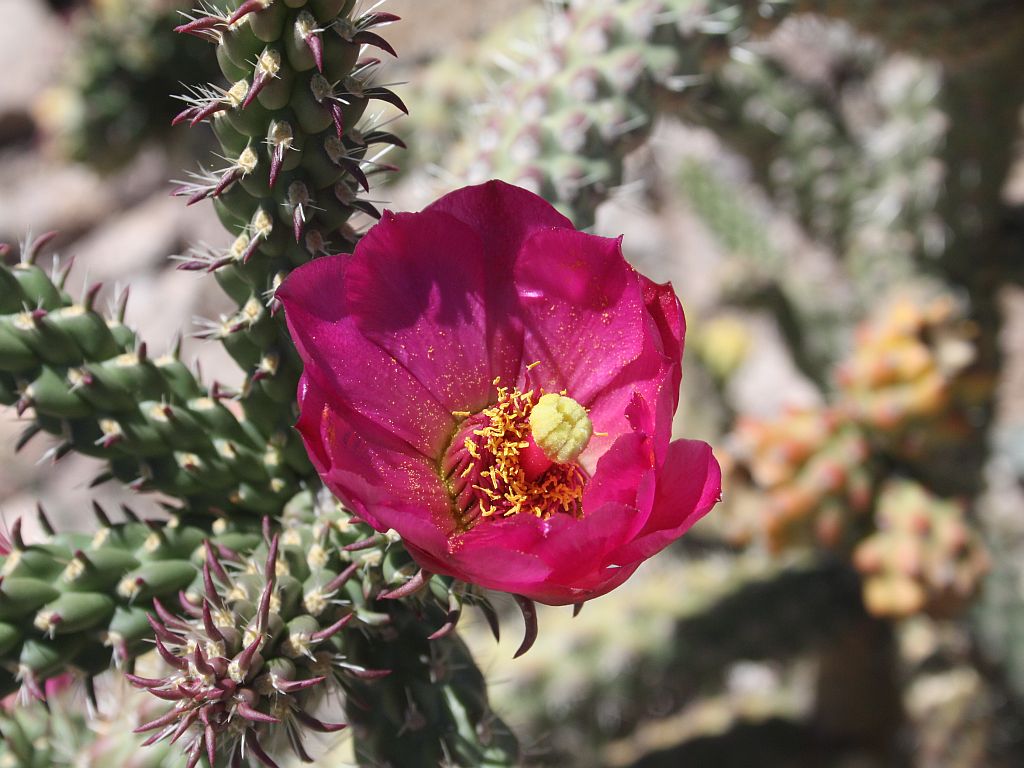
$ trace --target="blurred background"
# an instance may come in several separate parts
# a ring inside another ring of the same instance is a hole
[[[598,235],[623,235],[626,258],[657,281],[672,280],[690,323],[677,434],[710,440],[727,472],[724,503],[673,550],[647,563],[625,587],[586,606],[575,619],[567,609],[544,610],[534,650],[514,662],[514,621],[497,646],[482,625],[465,624],[496,709],[517,730],[530,765],[1004,768],[1024,765],[1024,128],[1024,8],[1018,0],[794,0],[790,1],[606,0],[507,3],[496,0],[389,0],[384,8],[405,18],[383,33],[401,55],[380,73],[410,106],[410,118],[385,109],[374,119],[410,144],[370,163],[374,200],[396,209],[417,209],[448,189],[497,176],[534,189]],[[182,84],[221,78],[203,43],[170,32],[189,3],[173,0],[0,0],[4,73],[0,81],[0,243],[54,230],[63,259],[75,258],[72,292],[99,280],[111,302],[129,285],[128,320],[159,354],[181,334],[207,380],[236,384],[242,376],[221,347],[192,338],[197,320],[235,311],[213,282],[176,269],[169,257],[202,243],[224,249],[228,239],[209,205],[190,207],[169,196],[170,184],[214,146],[206,132],[170,128]],[[10,521],[42,502],[62,527],[87,529],[81,499],[98,466],[76,455],[55,464],[41,440],[0,465],[0,512]],[[0,428],[11,445],[22,428],[13,412],[3,412]],[[87,744],[85,726],[68,712],[68,733]],[[100,732],[116,732],[118,713],[109,711]],[[107,484],[98,497],[120,498]]]

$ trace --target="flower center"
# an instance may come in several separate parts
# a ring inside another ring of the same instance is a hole
[[[441,472],[453,500],[457,526],[462,531],[468,530],[483,518],[506,517],[526,513],[545,519],[559,513],[582,517],[582,497],[587,475],[576,460],[587,444],[592,433],[592,425],[585,408],[564,394],[547,393],[536,397],[533,390],[523,392],[514,387],[503,387],[496,378],[497,399],[495,404],[475,414],[456,413],[464,418],[442,460]]]

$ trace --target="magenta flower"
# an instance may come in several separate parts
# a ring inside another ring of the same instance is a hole
[[[350,254],[321,258],[295,271],[279,290],[293,338],[304,361],[298,429],[323,480],[360,517],[379,530],[395,529],[423,569],[552,604],[577,603],[603,594],[625,581],[641,563],[684,533],[720,499],[720,469],[707,443],[670,439],[671,422],[677,406],[684,332],[684,315],[670,285],[657,285],[633,270],[621,255],[620,240],[582,234],[541,198],[514,186],[492,182],[450,193],[420,213],[387,213]]]

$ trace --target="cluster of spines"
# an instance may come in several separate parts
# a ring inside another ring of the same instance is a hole
[[[311,759],[301,739],[304,731],[334,732],[344,725],[323,722],[315,711],[332,693],[344,694],[346,718],[355,724],[356,745],[365,759],[379,760],[390,751],[421,751],[416,764],[432,764],[434,753],[466,753],[466,744],[475,745],[476,755],[499,750],[504,766],[515,756],[514,739],[494,737],[483,725],[498,723],[488,708],[483,680],[466,654],[452,670],[434,669],[428,661],[457,651],[462,643],[451,634],[465,600],[481,605],[488,617],[495,616],[488,603],[471,589],[419,570],[394,538],[380,535],[345,515],[334,513],[311,516],[307,512],[286,519],[283,529],[244,556],[221,547],[206,547],[201,584],[180,596],[181,612],[172,612],[157,601],[158,619],[152,620],[157,650],[171,668],[169,676],[129,679],[174,704],[169,711],[138,729],[153,732],[152,741],[185,739],[190,766],[204,755],[237,765],[245,752],[267,766],[276,765],[264,744],[285,741],[302,760]],[[419,679],[436,673],[438,690],[417,684]],[[464,756],[454,761],[461,766],[483,764]],[[416,732],[405,739],[395,737],[403,726]],[[394,731],[384,724],[397,717]],[[430,719],[417,726],[418,716]]]
[[[130,682],[173,704],[167,712],[137,728],[138,732],[154,732],[144,745],[167,739],[173,743],[186,736],[187,768],[194,768],[205,754],[211,766],[221,764],[239,765],[247,752],[269,768],[278,766],[264,748],[267,727],[282,728],[298,757],[310,762],[302,740],[303,728],[323,732],[339,731],[345,725],[325,723],[308,712],[316,704],[311,699],[324,690],[327,679],[348,669],[332,662],[337,651],[330,643],[356,615],[347,611],[328,627],[309,614],[299,602],[300,595],[279,584],[279,571],[288,572],[288,560],[279,560],[279,539],[276,535],[267,548],[266,560],[261,566],[251,559],[236,574],[229,571],[217,555],[208,547],[202,573],[204,588],[201,598],[188,596],[181,602],[187,616],[177,616],[155,602],[158,618],[151,619],[157,652],[172,670],[168,675],[156,679],[129,675]]]

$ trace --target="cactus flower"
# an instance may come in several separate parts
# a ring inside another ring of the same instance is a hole
[[[387,213],[350,255],[326,256],[296,270],[277,291],[305,369],[299,388],[299,430],[322,479],[360,517],[379,530],[395,529],[423,569],[550,604],[581,603],[620,585],[645,560],[682,535],[720,499],[720,469],[706,442],[669,439],[678,399],[684,331],[683,311],[670,285],[657,285],[632,269],[622,256],[621,241],[581,233],[541,198],[514,186],[493,182],[450,193],[420,213]]]

